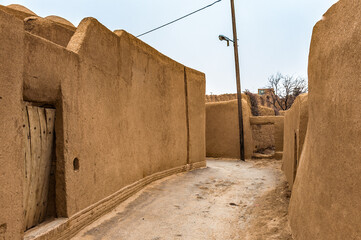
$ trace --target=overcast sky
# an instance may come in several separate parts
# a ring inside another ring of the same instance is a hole
[[[241,67],[242,90],[248,89],[254,92],[259,88],[265,87],[269,76],[278,72],[291,75],[307,77],[307,66],[309,46],[313,26],[336,0],[235,0]],[[142,37],[141,39],[169,57],[187,66],[205,72],[207,80],[207,94],[236,93],[233,50],[232,46],[227,47],[225,42],[218,41],[218,35],[223,34],[232,38],[230,0],[223,0],[209,8],[186,19]],[[1,0],[0,4],[5,5],[16,3],[26,6],[40,16],[57,15],[67,19],[77,26],[82,18],[90,16],[94,17],[111,30],[123,29],[134,35],[138,35],[214,2],[215,0],[86,0],[23,0],[17,1]]]

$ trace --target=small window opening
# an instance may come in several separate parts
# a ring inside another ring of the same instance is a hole
[[[79,160],[80,159],[76,158],[73,160],[73,165],[74,171],[79,171],[80,165],[79,164]]]

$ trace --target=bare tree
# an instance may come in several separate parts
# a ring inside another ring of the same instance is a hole
[[[273,88],[273,92],[271,92],[272,102],[273,106],[277,109],[285,110],[289,109],[292,105],[297,96],[308,91],[308,87],[306,79],[301,77],[297,77],[286,75],[282,75],[280,72],[275,75],[270,76],[268,80],[269,84],[268,88]]]

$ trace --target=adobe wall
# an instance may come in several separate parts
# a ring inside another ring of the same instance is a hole
[[[229,158],[240,158],[239,136],[238,115],[238,104],[237,100],[233,100],[224,102],[208,103],[206,105],[206,157]],[[242,101],[244,130],[245,152],[245,158],[248,159],[252,157],[254,147],[250,122],[251,111],[247,100],[243,97]]]
[[[308,120],[308,94],[302,94],[296,98],[291,108],[285,112],[284,129],[284,138],[283,159],[283,164],[282,168],[285,173],[290,189],[292,189],[293,183],[297,172],[297,168],[299,164],[304,142],[306,136]]]
[[[72,161],[69,161],[69,175],[73,177],[67,181],[68,190],[67,194],[74,196],[75,201],[69,201],[67,214],[71,215],[98,201],[119,189],[151,174],[187,164],[187,123],[184,66],[156,52],[144,43],[124,32],[120,33],[119,37],[92,18],[87,18],[82,21],[67,48],[78,54],[80,59],[79,69],[80,81],[66,81],[62,86],[64,114],[67,123],[64,127],[69,143],[65,147],[67,151],[64,159],[79,158],[82,171],[74,173],[71,168]],[[84,189],[95,189],[87,192],[79,191],[79,185]],[[197,161],[204,161],[204,156]],[[97,165],[97,171],[93,170]]]
[[[267,107],[260,105],[258,105],[259,116],[275,116],[275,110],[273,108]]]
[[[271,107],[269,107],[262,105],[260,99],[264,99],[265,97],[266,96],[261,96],[257,94],[252,94],[256,97],[258,105],[258,110],[259,116],[275,116],[275,111],[272,107],[271,103],[267,104]],[[208,103],[213,102],[217,102],[228,101],[237,99],[237,94],[222,94],[220,95],[206,95],[206,102]],[[244,94],[241,94],[245,97],[249,98],[249,96]],[[265,103],[265,101],[262,102]]]
[[[237,95],[236,93],[233,93],[229,94],[213,95],[206,95],[206,103],[213,102],[215,102],[228,101],[237,99]]]
[[[69,238],[81,228],[109,210],[151,181],[182,171],[205,166],[205,78],[204,74],[180,64],[161,54],[154,49],[124,31],[111,32],[93,18],[86,18],[79,25],[66,48],[56,43],[55,39],[46,39],[40,34],[24,30],[24,22],[0,10],[0,30],[2,42],[1,55],[12,61],[0,62],[1,78],[0,118],[2,123],[8,123],[0,125],[0,142],[5,144],[0,150],[0,161],[3,166],[0,170],[0,180],[4,187],[0,187],[0,240],[3,224],[6,224],[5,239],[21,239],[23,232],[22,186],[24,157],[23,139],[25,133],[22,129],[23,123],[22,100],[44,104],[50,104],[56,108],[56,148],[57,166],[56,173],[57,183],[56,188],[58,217],[65,217],[65,222],[43,235],[39,235],[36,239],[50,239]],[[73,162],[77,158],[80,165],[78,172],[73,169]],[[37,229],[26,232],[28,237],[32,236]]]
[[[301,240],[305,239],[360,239],[361,233],[361,193],[359,184],[361,180],[361,166],[360,162],[361,150],[360,146],[361,132],[361,110],[359,102],[361,87],[360,81],[361,71],[361,64],[360,60],[361,52],[361,21],[361,2],[354,0],[341,0],[332,6],[314,28],[309,55],[309,116],[308,129],[290,203],[290,223],[295,239]]]
[[[261,150],[265,148],[274,148],[275,152],[275,159],[282,159],[283,145],[284,140],[283,136],[284,128],[284,116],[251,116],[250,119],[250,123],[252,127],[253,131],[253,135],[255,140],[258,145],[258,150]]]
[[[24,49],[24,53],[26,57],[26,61],[24,67],[23,82],[23,90],[24,100],[29,101],[54,103],[58,102],[61,97],[61,83],[66,79],[72,80],[77,79],[79,62],[78,57],[76,54],[58,45],[46,40],[45,39],[27,32],[25,32]]]
[[[44,18],[38,16],[33,12],[25,7],[17,4],[10,4],[12,5],[4,6],[0,5],[0,10],[9,14],[21,20],[24,20],[24,26],[25,30],[35,35],[39,36],[62,46],[66,47],[76,29],[69,21],[60,17],[56,16],[48,16]]]
[[[274,125],[275,127],[274,133],[275,145],[275,154],[283,154],[284,148],[284,122],[285,120],[283,116],[276,116]],[[281,157],[279,158],[276,156],[277,159],[281,159]]]
[[[25,30],[35,35],[39,36],[64,47],[68,47],[67,46],[76,29],[75,27],[71,28],[70,26],[66,26],[62,24],[53,21],[46,18],[37,17],[29,17],[24,19],[25,26]]]
[[[19,19],[19,20],[23,20],[28,17],[34,16],[38,16],[35,13],[23,6],[16,4],[12,4],[7,6],[0,5],[0,10],[9,14]]]
[[[199,159],[203,159],[206,153],[206,129],[205,125],[206,117],[206,110],[205,99],[204,99],[206,88],[204,78],[205,80],[205,75],[202,73],[195,70],[189,68],[185,68],[185,75],[187,90],[187,104],[189,131],[189,148],[188,163],[194,163],[199,161]]]
[[[266,149],[274,149],[275,147],[275,142],[274,135],[275,129],[274,124],[269,124],[267,125],[251,125],[252,130],[252,134],[256,152],[261,152]]]
[[[24,148],[23,137],[22,90],[23,78],[22,80],[24,52],[23,54],[24,42],[23,22],[14,17],[0,11],[0,40],[1,44],[0,53],[2,60],[0,63],[0,141],[1,145],[0,150],[0,181],[1,185],[0,190],[0,239],[20,239],[22,234],[23,217],[23,210],[22,206],[23,202],[22,196],[23,192],[22,185],[24,165],[23,167],[24,157],[22,150]]]

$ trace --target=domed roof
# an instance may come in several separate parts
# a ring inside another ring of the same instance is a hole
[[[49,16],[45,17],[45,18],[54,22],[55,22],[65,25],[73,27],[75,27],[71,22],[61,17],[53,15]]]
[[[7,7],[11,9],[12,9],[23,12],[36,16],[37,16],[36,14],[27,8],[21,5],[17,4],[13,4],[6,6]]]

